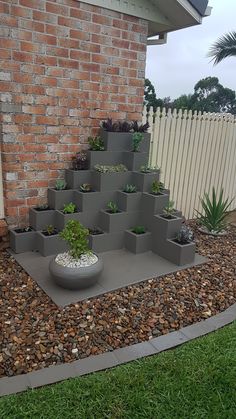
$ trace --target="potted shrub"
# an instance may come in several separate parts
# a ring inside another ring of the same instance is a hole
[[[63,230],[60,234],[61,238],[67,242],[69,247],[69,251],[64,253],[59,254],[54,258],[51,261],[49,265],[49,270],[55,282],[60,286],[67,289],[75,290],[90,287],[96,283],[103,269],[103,263],[101,258],[90,250],[88,244],[88,239],[89,231],[77,221],[73,220],[69,220]]]
[[[227,227],[226,218],[227,212],[233,200],[229,201],[229,198],[223,200],[223,195],[224,191],[221,189],[218,200],[217,198],[215,189],[213,186],[212,193],[212,197],[210,198],[209,194],[205,193],[203,198],[201,198],[201,202],[203,210],[202,212],[196,210],[198,217],[198,222],[200,226],[199,230],[203,233],[215,236],[225,235],[227,232]]]

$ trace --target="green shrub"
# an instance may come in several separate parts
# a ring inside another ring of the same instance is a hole
[[[228,200],[230,199],[223,200],[223,189],[221,189],[218,200],[217,200],[215,188],[213,186],[212,193],[212,198],[210,198],[209,194],[205,193],[203,198],[201,198],[201,202],[203,210],[202,212],[196,210],[198,216],[198,220],[200,224],[206,228],[210,232],[219,233],[223,231],[226,227],[226,223],[225,218],[227,214],[227,211],[232,202]]]
[[[156,195],[160,194],[163,190],[164,188],[164,184],[162,182],[158,181],[157,182],[156,180],[152,182],[151,191],[151,193]]]
[[[79,259],[82,255],[88,253],[90,250],[88,246],[88,240],[89,230],[83,226],[82,225],[79,221],[73,220],[69,220],[66,224],[66,225],[62,232],[59,233],[61,238],[63,238],[68,244],[70,249],[70,253],[75,259]]]

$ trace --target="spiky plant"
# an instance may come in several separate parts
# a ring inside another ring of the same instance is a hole
[[[223,231],[226,227],[226,223],[225,219],[227,214],[227,211],[232,202],[228,198],[224,201],[223,196],[224,191],[221,189],[218,200],[217,198],[215,189],[213,186],[212,192],[212,196],[206,193],[205,193],[203,198],[201,198],[201,202],[203,210],[203,212],[196,210],[198,216],[199,224],[205,227],[208,232],[219,233]]]
[[[215,65],[219,63],[223,60],[228,57],[232,57],[232,56],[236,57],[236,31],[232,31],[230,32],[225,34],[219,38],[218,39],[210,48],[208,55],[210,57],[212,57],[212,61],[213,61]]]

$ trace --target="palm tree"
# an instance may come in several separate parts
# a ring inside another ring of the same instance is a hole
[[[208,56],[211,57],[214,62],[214,66],[220,62],[224,59],[228,57],[235,56],[236,58],[236,31],[232,31],[228,33],[227,33],[218,39],[211,47]]]

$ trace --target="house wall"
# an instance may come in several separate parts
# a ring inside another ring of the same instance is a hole
[[[88,136],[97,132],[101,120],[110,117],[120,120],[142,119],[142,109],[147,33],[147,21],[72,0],[13,0],[0,2],[0,83],[2,146],[3,183],[5,202],[5,215],[10,225],[26,224],[29,207],[46,202],[47,187],[55,185],[56,179],[63,176],[63,169],[69,166],[72,155],[86,146]]]

